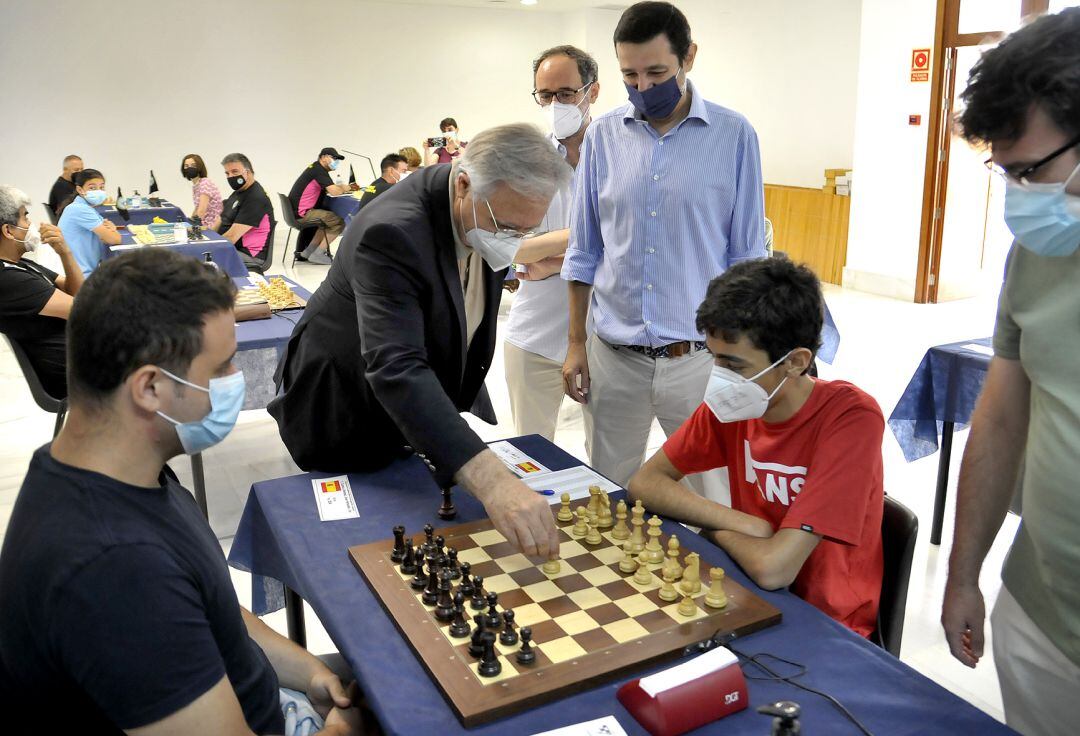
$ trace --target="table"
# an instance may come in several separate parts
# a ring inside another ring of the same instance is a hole
[[[156,216],[170,223],[175,223],[179,217],[186,223],[188,221],[182,210],[177,206],[164,200],[162,206],[156,207],[140,207],[127,209],[131,220],[125,220],[113,205],[101,205],[94,207],[98,213],[118,226],[127,224],[140,225],[150,224]]]
[[[296,309],[274,312],[270,319],[245,321],[236,324],[237,352],[233,363],[244,372],[246,388],[244,410],[265,408],[276,394],[275,372],[295,326],[304,311]],[[310,292],[286,276],[285,280],[296,294],[306,299],[312,298]],[[233,279],[238,287],[251,285],[248,277]]]
[[[137,242],[127,229],[119,230],[123,241],[120,245],[106,247],[103,257],[107,259],[132,249],[143,247],[163,247],[171,249],[176,252],[202,260],[205,252],[210,251],[212,260],[230,277],[247,277],[248,271],[235,246],[216,232],[209,230],[202,230],[205,240],[183,244],[168,244],[152,246],[144,246]]]
[[[329,209],[337,215],[348,225],[352,218],[356,215],[360,208],[360,199],[352,194],[345,194],[347,195],[328,196]]]
[[[660,668],[649,668],[545,706],[465,731],[346,555],[350,545],[390,538],[393,524],[404,523],[411,534],[436,519],[440,493],[421,461],[413,456],[374,473],[349,475],[361,515],[358,519],[319,523],[310,480],[327,474],[306,474],[253,484],[229,557],[232,566],[253,572],[253,608],[258,615],[281,607],[286,597],[283,584],[293,591],[288,609],[291,634],[302,639],[302,614],[298,614],[299,596],[310,603],[351,668],[387,734],[528,734],[613,714],[630,735],[646,733],[614,698],[620,683]],[[834,695],[876,734],[1004,734],[1013,732],[786,591],[768,593],[755,587],[721,550],[682,529],[683,552],[696,551],[707,561],[722,564],[730,576],[782,610],[784,622],[733,643],[746,654],[769,652],[810,666],[802,682]],[[748,682],[752,706],[783,699],[802,704],[804,730],[814,734],[849,734],[857,731],[826,701],[782,683]],[[769,720],[750,709],[704,727],[694,734],[754,735],[768,733]],[[580,464],[578,460],[536,435],[512,439],[512,443],[554,471]],[[484,518],[483,508],[460,489],[454,494],[459,516],[449,525]],[[666,532],[680,529],[665,521]]]
[[[889,418],[888,423],[908,462],[927,456],[938,450],[939,433],[941,454],[939,459],[934,512],[930,541],[935,545],[940,544],[952,449],[953,432],[957,425],[962,429],[968,425],[983,384],[992,357],[991,338],[987,337],[931,347],[925,355]]]

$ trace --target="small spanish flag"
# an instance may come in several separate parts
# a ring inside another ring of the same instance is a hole
[[[342,490],[341,485],[338,481],[331,481],[327,482],[321,482],[321,489],[323,493],[330,493],[339,492]]]

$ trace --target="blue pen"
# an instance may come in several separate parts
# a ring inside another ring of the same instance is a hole
[[[549,496],[554,496],[556,491],[549,489],[545,489],[543,490],[536,490],[535,492],[542,495]]]

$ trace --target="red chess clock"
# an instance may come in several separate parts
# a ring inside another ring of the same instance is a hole
[[[652,736],[677,736],[746,708],[748,696],[745,679],[735,655],[725,648],[720,647],[690,661],[660,673],[628,682],[617,691],[617,699]]]

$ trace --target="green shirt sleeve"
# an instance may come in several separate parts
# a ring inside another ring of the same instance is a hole
[[[1005,278],[1000,292],[993,341],[995,356],[1010,360],[1020,360],[1020,342],[1021,332],[1020,328],[1011,315],[1009,304],[1010,282],[1018,245],[1014,243],[1006,260]]]

